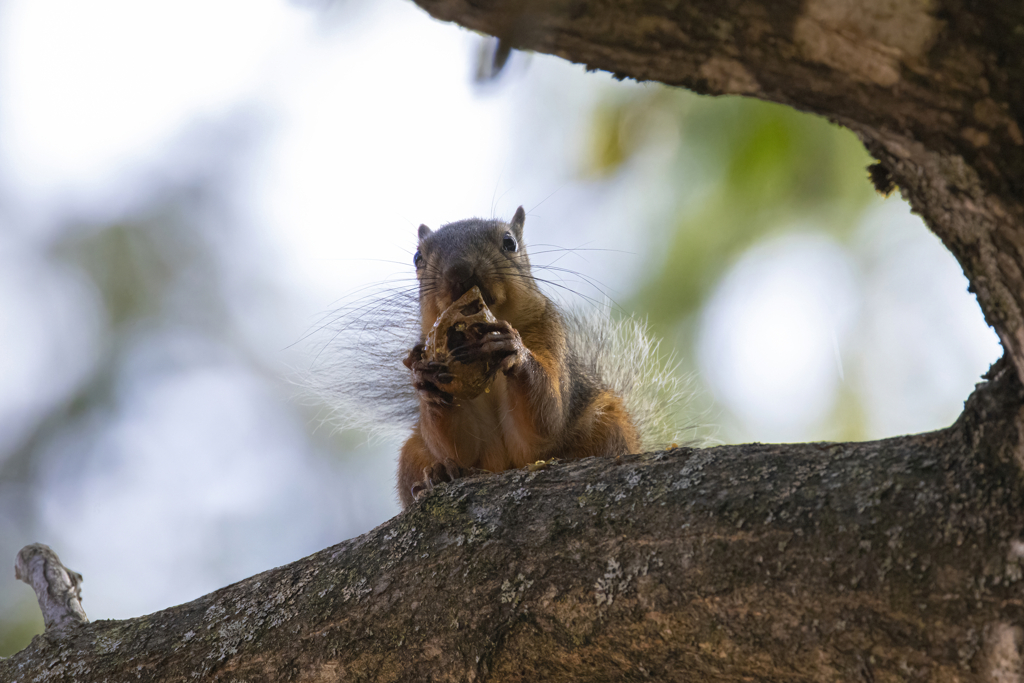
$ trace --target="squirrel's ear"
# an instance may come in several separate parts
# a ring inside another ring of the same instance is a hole
[[[418,237],[421,242],[423,240],[431,234],[432,234],[432,230],[424,224],[420,224],[418,231]]]
[[[525,223],[525,212],[523,207],[519,206],[514,215],[511,221],[510,226],[518,241],[522,239],[524,223]]]

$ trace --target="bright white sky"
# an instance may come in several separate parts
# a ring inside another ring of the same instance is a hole
[[[311,15],[279,2],[255,1],[140,3],[129,0],[101,0],[84,4],[70,0],[43,0],[39,2],[9,2],[4,5],[2,38],[4,151],[9,164],[18,169],[17,180],[21,190],[44,202],[60,192],[96,193],[124,176],[128,169],[146,161],[192,118],[220,116],[281,76],[274,63],[308,34]]]
[[[533,57],[526,76],[511,87],[479,90],[469,82],[477,36],[430,20],[410,2],[339,2],[329,18],[279,0],[90,0],[7,0],[0,5],[0,179],[8,225],[0,229],[0,378],[0,449],[79,380],[100,342],[88,321],[97,304],[94,292],[48,263],[39,243],[67,213],[114,217],[145,200],[140,177],[189,173],[178,144],[195,124],[251,116],[264,137],[255,147],[240,199],[254,238],[265,245],[271,277],[289,292],[292,319],[247,321],[270,355],[298,339],[320,311],[344,293],[402,269],[373,259],[409,262],[415,228],[477,215],[510,216],[519,203],[531,210],[526,228],[533,242],[609,248],[573,265],[621,296],[635,277],[650,246],[625,225],[640,225],[659,158],[657,153],[613,183],[587,185],[572,178],[587,115],[605,89],[636,87],[549,58]],[[86,576],[86,608],[92,618],[131,616],[164,607],[362,531],[394,512],[389,459],[366,471],[340,474],[309,454],[294,451],[304,426],[274,416],[276,398],[244,369],[228,363],[161,374],[144,387],[125,379],[115,423],[83,458],[98,484],[89,491],[65,489],[56,473],[42,510],[59,553]],[[863,367],[873,412],[865,418],[878,436],[947,425],[998,348],[953,261],[899,202],[888,202],[867,218],[855,256],[825,238],[799,235],[755,247],[724,278],[702,316],[698,362],[717,402],[738,419],[737,435],[758,440],[814,438],[854,367]],[[892,261],[871,251],[886,240],[905,240],[911,246]],[[532,120],[513,119],[513,104],[529,101]],[[146,572],[153,583],[128,589],[132,572]],[[224,538],[237,538],[239,547],[220,547]]]
[[[129,0],[101,0],[84,4],[73,0],[8,1],[0,21],[0,125],[3,174],[32,213],[73,202],[98,210],[118,210],[138,173],[167,162],[167,149],[193,121],[214,120],[240,110],[255,110],[273,132],[252,178],[251,211],[274,233],[297,282],[337,292],[367,276],[324,256],[378,254],[381,242],[408,245],[419,222],[441,223],[457,216],[491,212],[491,199],[500,188],[505,128],[500,98],[477,98],[466,84],[471,34],[429,20],[409,2],[380,3],[373,14],[342,6],[333,31],[312,11],[276,0],[140,3]]]
[[[0,303],[0,329],[6,345],[0,360],[0,448],[12,446],[83,378],[102,343],[95,323],[100,301],[86,281],[50,261],[45,242],[65,216],[115,220],[146,201],[154,178],[175,178],[195,172],[203,157],[188,137],[197,124],[253,120],[259,133],[237,199],[268,277],[287,294],[284,317],[264,300],[244,310],[240,323],[274,368],[302,363],[289,348],[333,301],[362,285],[410,268],[416,227],[477,215],[510,215],[519,203],[534,209],[555,191],[558,196],[529,218],[533,240],[575,246],[612,232],[628,207],[594,200],[585,189],[563,187],[580,134],[573,127],[610,79],[581,79],[584,70],[549,59],[533,69],[533,90],[559,87],[561,119],[549,122],[556,142],[533,152],[538,171],[524,175],[510,142],[521,122],[511,121],[509,104],[525,89],[477,89],[469,78],[479,37],[432,20],[408,2],[340,3],[329,17],[277,0],[190,2],[8,0],[0,7],[0,171],[10,232],[0,231]],[[133,341],[105,426],[88,442],[75,424],[42,457],[41,538],[20,538],[28,530],[15,528],[4,539],[50,541],[67,562],[87,576],[87,607],[92,618],[129,616],[168,606],[367,530],[394,513],[393,444],[348,470],[311,452],[305,426],[281,407],[284,397],[238,361],[192,364],[190,358],[218,357],[207,340],[139,334]],[[610,288],[625,281],[637,265],[603,271]],[[73,476],[60,464],[69,449],[77,465]],[[9,522],[0,499],[0,531]],[[126,578],[146,574],[145,585]]]

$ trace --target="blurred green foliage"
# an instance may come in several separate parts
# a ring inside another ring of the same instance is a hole
[[[4,614],[0,620],[0,656],[9,656],[25,648],[34,636],[44,631],[44,625],[42,615],[31,588],[27,585],[19,584],[29,598],[19,603],[9,614]]]
[[[0,460],[0,484],[36,487],[43,469],[54,465],[43,456],[50,444],[71,434],[85,441],[81,447],[86,450],[90,431],[116,408],[115,385],[126,361],[126,352],[139,332],[162,334],[174,329],[189,328],[213,338],[230,334],[222,285],[224,266],[216,254],[218,225],[203,219],[202,206],[188,189],[176,193],[172,187],[168,194],[124,221],[111,224],[82,224],[72,219],[49,247],[55,262],[83,276],[82,284],[97,296],[101,352],[86,378],[68,398],[54,406],[20,448]],[[35,634],[43,633],[43,621],[31,587],[19,583],[17,590],[25,594],[0,616],[0,657],[8,656],[24,648]],[[37,523],[38,508],[25,509],[22,524],[29,530]],[[0,550],[12,558],[19,548],[11,539],[0,538]],[[75,462],[63,462],[70,472],[79,465]],[[85,607],[89,611],[87,583]],[[193,293],[181,295],[181,289]]]
[[[111,326],[115,327],[157,315],[159,311],[159,304],[169,285],[176,264],[170,261],[172,254],[160,251],[143,225],[118,224],[88,234],[85,238],[63,246],[64,255],[69,261],[77,263],[87,274],[101,295]]]
[[[646,316],[655,333],[675,349],[686,371],[695,372],[697,314],[727,270],[753,245],[784,233],[801,230],[824,233],[847,245],[868,206],[881,202],[868,179],[867,166],[874,162],[854,134],[822,118],[779,105],[741,97],[711,98],[657,85],[645,85],[625,91],[617,90],[595,109],[590,127],[589,154],[583,169],[584,177],[611,178],[648,155],[661,156],[664,172],[644,193],[654,201],[669,196],[669,219],[651,227],[655,231],[646,278],[630,301],[622,302],[624,309]],[[830,419],[823,427],[831,439],[856,440],[868,437],[861,397],[849,383],[842,383]],[[710,421],[725,430],[716,435],[730,441],[729,416],[698,395],[684,412],[703,411],[700,421]]]
[[[848,236],[875,195],[865,170],[872,160],[854,134],[822,119],[784,106],[738,97],[710,98],[659,86],[630,90],[631,96],[604,102],[596,109],[591,126],[590,155],[585,167],[586,175],[609,177],[638,156],[658,147],[671,146],[673,159],[662,182],[666,187],[651,189],[651,194],[664,191],[674,198],[674,221],[660,228],[661,260],[646,272],[653,273],[628,307],[647,314],[655,328],[663,334],[698,309],[728,266],[752,244],[803,223],[842,239]]]

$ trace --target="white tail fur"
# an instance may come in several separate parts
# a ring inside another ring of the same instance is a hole
[[[365,430],[372,438],[405,437],[414,426],[418,415],[418,398],[402,360],[419,340],[418,298],[415,291],[386,291],[377,297],[369,296],[370,304],[351,304],[339,310],[322,330],[329,335],[304,383],[311,387],[332,410],[332,422],[339,428]],[[645,322],[634,317],[614,318],[608,305],[562,311],[568,343],[581,365],[622,397],[641,435],[643,451],[663,449],[672,444],[696,446],[704,443],[701,425],[687,421],[695,416],[687,410],[693,395],[692,380],[679,372],[679,363],[658,353],[660,342],[652,338]]]

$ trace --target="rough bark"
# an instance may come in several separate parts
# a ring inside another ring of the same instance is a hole
[[[740,93],[823,114],[857,132],[881,164],[872,171],[877,186],[894,182],[960,261],[1007,353],[952,427],[933,433],[858,444],[745,445],[558,464],[444,485],[415,507],[364,536],[164,612],[121,622],[96,622],[37,637],[28,649],[0,663],[1,681],[206,680],[813,680],[1019,680],[1024,674],[1024,492],[1021,487],[1024,350],[1024,4],[1002,0],[983,3],[895,0],[807,0],[801,3],[713,2],[418,0],[433,15],[502,37],[506,44],[546,52],[635,79],[656,80],[713,94]]]
[[[29,584],[35,592],[47,631],[59,631],[75,625],[88,623],[88,619],[81,604],[81,588],[82,576],[64,566],[55,552],[44,544],[32,544],[23,548],[18,554],[15,564],[15,578]]]
[[[419,505],[363,536],[161,613],[120,622],[102,621],[76,627],[66,636],[39,635],[28,649],[0,663],[2,681],[216,680],[223,681],[350,681],[817,680],[1011,680],[1021,673],[1024,613],[1024,505],[1015,453],[1020,441],[1018,409],[1024,394],[1012,368],[995,366],[998,377],[976,392],[958,423],[940,432],[857,444],[745,445],[588,460],[477,478],[439,487]]]

